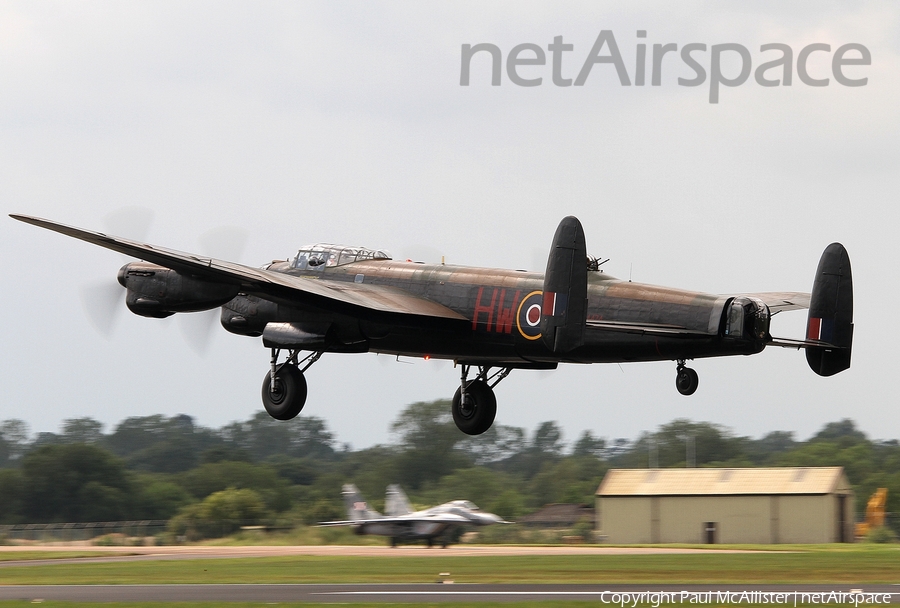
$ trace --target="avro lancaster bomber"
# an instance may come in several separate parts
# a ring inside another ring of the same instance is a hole
[[[695,358],[756,354],[769,345],[806,349],[807,364],[820,376],[830,376],[850,367],[853,326],[852,276],[848,253],[839,242],[827,246],[819,262],[811,294],[790,292],[717,295],[623,281],[602,272],[600,259],[588,257],[584,230],[576,217],[564,217],[555,233],[544,273],[391,260],[385,251],[323,244],[303,248],[293,257],[258,268],[172,250],[28,216],[11,215],[15,219],[70,236],[140,259],[120,268],[117,281],[126,289],[125,303],[134,314],[158,318],[221,307],[221,325],[238,335],[260,337],[272,356],[261,390],[264,409],[277,420],[288,420],[299,414],[307,399],[306,371],[325,353],[374,353],[453,360],[460,370],[460,385],[452,400],[452,416],[460,431],[475,436],[491,427],[498,407],[493,388],[515,369],[554,369],[561,363],[598,363],[670,360],[676,363],[676,389],[685,396],[696,392],[699,377],[685,362]],[[783,310],[809,308],[806,337],[800,340],[773,338],[769,332],[771,317]]]

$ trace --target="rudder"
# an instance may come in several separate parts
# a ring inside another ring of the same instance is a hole
[[[357,521],[371,519],[374,517],[380,517],[380,514],[376,511],[369,509],[367,502],[365,501],[357,487],[353,484],[345,484],[342,489],[343,496],[348,515],[348,520]]]
[[[587,258],[585,236],[580,220],[572,216],[566,216],[560,223],[556,231],[548,258],[543,287],[541,327],[542,339],[547,348],[555,353],[565,353],[583,345],[587,308]]]
[[[408,514],[413,512],[411,505],[406,495],[399,485],[392,484],[387,487],[385,502],[385,516],[399,516]]]
[[[812,346],[806,348],[806,356],[810,368],[820,376],[830,376],[850,368],[853,328],[853,296],[851,267],[848,253],[841,243],[832,243],[823,252],[818,265],[811,295],[806,340],[825,342],[832,346]]]

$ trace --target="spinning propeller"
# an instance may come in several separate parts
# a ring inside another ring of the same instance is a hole
[[[81,301],[87,318],[99,333],[108,339],[112,336],[123,308],[124,292],[118,282],[113,279],[84,285],[80,290]],[[221,226],[207,231],[198,238],[200,253],[216,258],[231,261],[238,261],[245,249],[249,236],[245,229],[233,226]],[[154,211],[143,207],[131,206],[121,208],[106,215],[103,220],[106,231],[111,235],[120,236],[141,242],[145,241],[154,217]],[[217,308],[208,311],[180,314],[178,323],[182,334],[190,347],[199,355],[204,355],[207,351],[219,312]],[[123,264],[135,260],[123,255]]]
[[[80,289],[81,302],[86,316],[98,332],[108,339],[112,336],[121,313],[123,296],[122,287],[113,279],[104,280],[85,284]],[[127,206],[109,213],[103,219],[104,228],[109,234],[128,238],[139,241],[144,241],[154,218],[154,212],[146,208],[135,206]],[[123,260],[131,261],[133,259],[122,255]]]
[[[207,231],[198,238],[201,253],[214,258],[230,261],[238,261],[245,249],[248,239],[247,231],[242,228],[231,226],[221,226]],[[189,346],[199,355],[205,355],[212,337],[213,331],[219,316],[219,307],[211,310],[194,313],[183,313],[178,315],[180,329]]]

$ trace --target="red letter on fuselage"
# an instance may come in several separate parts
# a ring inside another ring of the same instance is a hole
[[[495,327],[495,331],[499,333],[511,333],[514,315],[519,302],[520,290],[516,290],[513,300],[509,308],[504,308],[506,290],[502,289],[500,295],[497,312],[497,319]]]
[[[494,288],[491,301],[489,305],[482,305],[481,303],[484,287],[479,287],[478,294],[476,300],[473,317],[473,330],[477,328],[479,314],[483,313],[487,313],[488,317],[487,319],[486,330],[491,332],[491,328],[498,290]]]

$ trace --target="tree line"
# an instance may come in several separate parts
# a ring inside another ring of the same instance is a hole
[[[867,499],[877,487],[889,487],[888,511],[900,508],[900,442],[871,440],[848,419],[827,424],[809,440],[798,441],[791,432],[773,431],[760,438],[742,437],[717,424],[677,419],[633,440],[602,438],[587,430],[568,445],[557,422],[546,421],[533,430],[495,424],[486,434],[472,438],[459,433],[449,415],[449,404],[444,400],[411,404],[391,423],[393,442],[357,450],[338,443],[323,419],[305,415],[288,422],[276,422],[261,411],[249,419],[214,429],[197,425],[189,415],[130,417],[105,434],[101,423],[90,418],[66,419],[57,433],[30,434],[22,420],[0,422],[0,524],[137,520],[142,519],[169,520],[179,533],[190,528],[202,537],[230,532],[234,525],[204,531],[190,522],[229,521],[251,522],[276,519],[295,524],[345,518],[340,491],[343,483],[355,483],[377,510],[382,507],[386,485],[399,482],[415,504],[425,506],[463,497],[512,521],[549,503],[593,503],[594,494],[608,468],[708,466],[843,466],[856,494],[858,515],[864,511]]]

